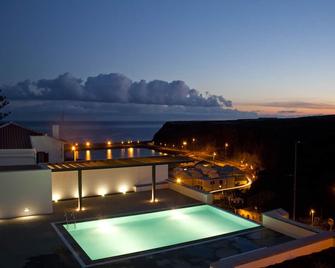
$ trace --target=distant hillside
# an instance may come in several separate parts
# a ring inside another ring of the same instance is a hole
[[[335,216],[335,177],[335,116],[315,116],[311,117],[284,119],[259,119],[224,121],[201,121],[167,122],[154,136],[155,143],[159,143],[178,146],[185,140],[189,149],[197,149],[219,152],[220,157],[224,157],[224,145],[227,141],[229,145],[227,152],[228,157],[236,159],[249,158],[259,163],[257,166],[261,167],[260,178],[253,186],[249,195],[266,192],[273,192],[273,197],[266,207],[281,206],[291,211],[294,156],[294,146],[296,141],[301,141],[298,150],[298,203],[299,213],[303,216],[308,214],[310,207],[314,208],[325,216]],[[192,138],[197,140],[192,144]]]

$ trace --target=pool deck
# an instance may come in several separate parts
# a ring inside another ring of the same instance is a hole
[[[100,218],[121,214],[136,213],[143,211],[156,210],[197,204],[201,203],[169,189],[157,190],[158,203],[150,203],[151,191],[133,193],[119,194],[102,197],[85,198],[82,203],[86,211],[76,212],[77,200],[60,201],[54,204],[54,213],[49,215],[31,216],[5,220],[0,220],[0,267],[22,267],[31,268],[36,267],[61,268],[79,267],[78,263],[63,243],[51,225],[52,222],[64,221],[64,211],[75,212],[77,219]],[[193,245],[183,248],[136,258],[98,267],[178,267],[182,268],[193,267],[209,267],[210,263],[221,258],[256,249],[289,241],[288,237],[265,228],[261,228],[256,230],[233,236],[223,238],[219,240],[197,245]]]
[[[83,201],[83,206],[86,210],[79,213],[75,210],[77,206],[77,200],[60,201],[54,204],[54,213],[49,215],[31,216],[5,220],[0,220],[0,267],[23,267],[30,258],[36,258],[25,267],[41,267],[41,266],[33,266],[32,262],[37,264],[42,260],[49,264],[43,267],[79,267],[77,263],[61,241],[54,230],[51,225],[51,222],[64,221],[64,212],[67,211],[76,213],[77,219],[106,217],[111,215],[176,207],[201,203],[195,200],[168,189],[163,190],[157,190],[158,203],[150,203],[151,193],[150,191],[134,193],[119,194],[102,197],[85,198]]]

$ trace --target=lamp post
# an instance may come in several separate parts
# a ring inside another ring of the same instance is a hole
[[[297,160],[298,154],[298,144],[302,143],[300,141],[296,141],[295,143],[294,156],[294,174],[293,191],[293,220],[296,220],[296,193],[297,175],[297,164],[298,158]]]
[[[186,151],[187,147],[186,149],[187,143],[187,141],[183,141],[182,144],[182,148],[186,147],[185,148]]]
[[[315,210],[313,209],[310,210],[311,220],[311,224],[313,227],[314,223],[314,218]]]
[[[215,166],[215,160],[216,152],[213,152],[213,163]]]
[[[229,146],[229,145],[226,141],[225,146],[225,161],[227,158],[227,150]]]

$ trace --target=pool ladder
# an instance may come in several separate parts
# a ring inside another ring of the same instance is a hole
[[[72,212],[71,211],[70,216],[72,219],[73,225],[75,230],[76,228],[76,226],[77,220],[74,212]],[[67,230],[69,226],[68,213],[66,210],[64,213],[64,215],[66,223],[66,224]]]

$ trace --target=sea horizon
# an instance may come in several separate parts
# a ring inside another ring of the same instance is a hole
[[[165,121],[14,121],[23,126],[31,129],[35,131],[45,133],[52,136],[52,125],[60,125],[60,138],[64,139],[70,142],[82,142],[86,141],[97,142],[102,142],[106,140],[122,141],[123,140],[151,140],[156,132],[162,127]]]

